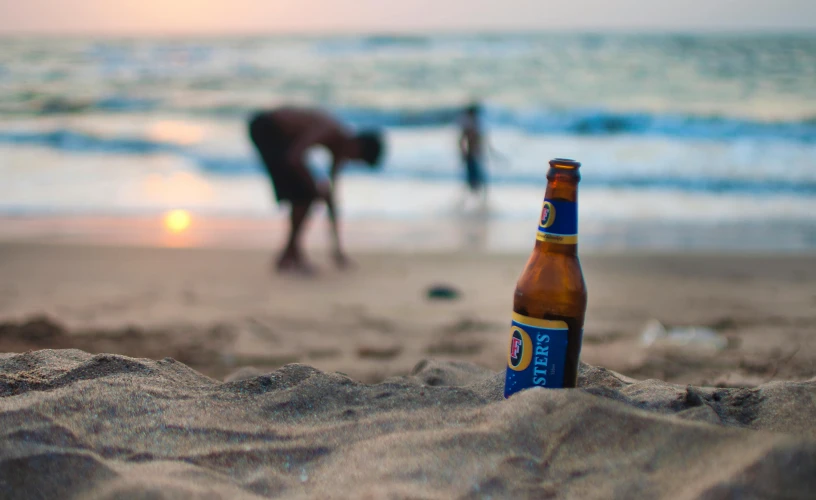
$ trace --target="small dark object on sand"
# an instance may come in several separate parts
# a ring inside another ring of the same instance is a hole
[[[427,297],[432,300],[454,300],[460,298],[461,294],[457,289],[452,286],[443,284],[437,284],[429,287],[427,291]]]

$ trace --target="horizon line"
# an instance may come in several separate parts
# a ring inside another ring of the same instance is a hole
[[[816,36],[816,29],[801,27],[788,28],[767,26],[725,27],[674,27],[656,26],[652,27],[632,26],[606,27],[576,27],[500,28],[478,27],[461,27],[421,29],[339,29],[265,30],[191,30],[187,31],[121,30],[117,31],[93,30],[70,30],[60,31],[31,29],[0,31],[0,39],[31,37],[53,38],[74,37],[80,38],[97,37],[113,39],[120,38],[157,38],[200,37],[204,38],[233,37],[249,38],[254,37],[295,37],[390,36],[420,37],[452,35],[521,35],[566,34],[589,35],[769,35]]]

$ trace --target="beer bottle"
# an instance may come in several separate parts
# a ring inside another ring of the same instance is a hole
[[[508,397],[514,393],[530,387],[569,388],[576,386],[579,359],[587,299],[587,293],[577,253],[577,185],[580,179],[579,161],[557,158],[549,162],[548,181],[534,249],[518,281],[515,289],[504,395]]]

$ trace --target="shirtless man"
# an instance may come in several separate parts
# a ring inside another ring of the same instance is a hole
[[[306,259],[301,246],[301,234],[311,206],[316,201],[325,201],[330,221],[334,247],[333,256],[338,267],[343,268],[349,266],[349,261],[343,252],[338,231],[338,217],[334,199],[334,187],[337,176],[348,160],[361,160],[373,168],[377,168],[383,149],[382,139],[378,132],[363,132],[354,134],[334,118],[319,110],[288,107],[257,113],[249,121],[249,134],[264,163],[278,202],[289,202],[291,206],[289,239],[276,264],[278,271],[290,270],[309,273],[313,271]],[[315,178],[307,166],[305,156],[310,148],[317,145],[326,147],[332,157],[332,164],[328,178]]]

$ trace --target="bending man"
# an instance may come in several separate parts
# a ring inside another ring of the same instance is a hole
[[[319,110],[284,107],[278,109],[256,113],[251,119],[249,125],[250,136],[266,167],[278,202],[287,202],[291,205],[289,238],[286,245],[277,260],[277,269],[311,272],[311,267],[305,257],[301,244],[301,234],[312,204],[317,201],[325,201],[330,219],[334,246],[333,256],[338,267],[346,267],[349,262],[343,251],[338,231],[338,216],[334,198],[334,189],[337,176],[349,160],[361,160],[373,168],[378,166],[383,148],[381,136],[378,132],[365,132],[353,134],[342,124],[333,117]],[[310,171],[306,163],[306,153],[312,146],[324,146],[332,155],[332,164],[328,177],[324,178]]]

